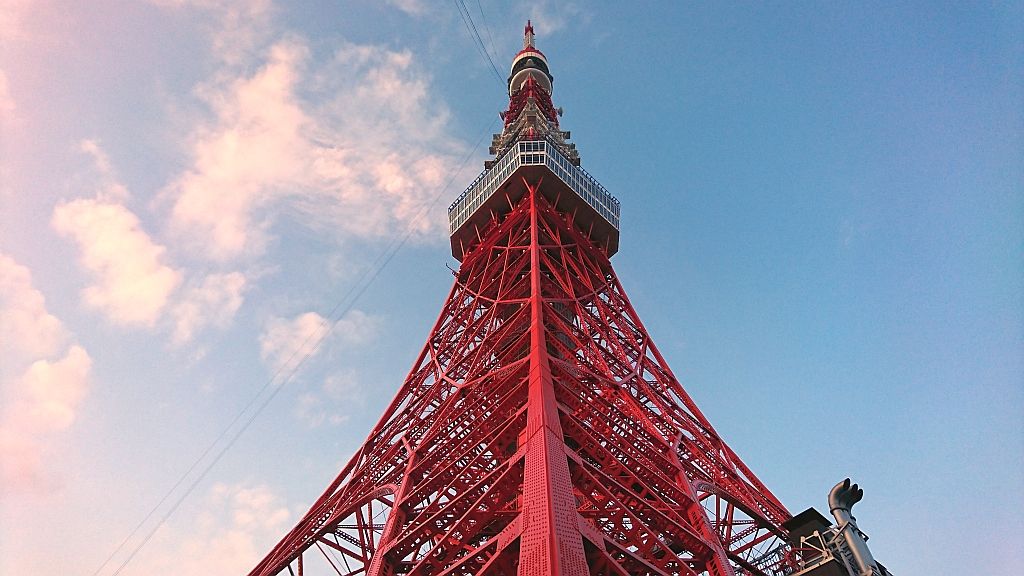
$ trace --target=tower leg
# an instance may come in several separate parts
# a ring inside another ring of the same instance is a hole
[[[531,337],[527,424],[525,435],[525,461],[523,503],[524,529],[521,537],[519,575],[524,576],[587,576],[589,572],[577,518],[578,514],[564,445],[546,344],[541,287],[536,195],[539,184],[531,186],[527,183],[530,195],[531,229]]]

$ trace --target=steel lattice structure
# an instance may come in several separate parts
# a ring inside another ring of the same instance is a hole
[[[777,575],[787,573],[784,523],[791,515],[724,442],[684,390],[653,343],[617,279],[609,259],[618,245],[618,202],[578,167],[578,157],[557,123],[546,59],[533,45],[533,30],[528,24],[524,50],[516,56],[510,78],[510,108],[492,149],[497,159],[452,207],[452,252],[462,260],[454,285],[418,359],[396,396],[363,445],[300,522],[249,574],[255,576],[306,572],[310,554],[339,574],[502,575]]]

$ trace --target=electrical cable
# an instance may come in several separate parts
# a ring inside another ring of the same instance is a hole
[[[116,576],[132,561],[137,554],[194,490],[265,408],[290,381],[302,366],[321,348],[327,337],[341,319],[346,315],[388,264],[414,233],[416,223],[438,202],[467,164],[487,135],[494,127],[496,120],[492,120],[459,165],[451,174],[447,181],[429,201],[425,202],[409,222],[403,234],[392,239],[391,243],[379,254],[371,267],[366,269],[349,291],[334,305],[315,333],[309,335],[305,340],[274,373],[231,421],[142,520],[92,574],[96,576],[136,534],[199,465],[227,435],[265,392],[278,378],[295,357],[312,341],[314,345],[291,368],[280,382],[262,402],[187,488],[171,507],[111,575]]]
[[[499,84],[504,84],[504,80],[501,75],[484,43],[468,8],[465,4],[465,0],[453,0],[472,39],[477,47],[478,51],[482,54],[489,64]]]
[[[476,1],[481,18],[482,23],[484,24],[485,30],[487,34],[492,53],[496,55],[497,53],[496,49],[494,45],[492,34],[481,4],[481,0]]]

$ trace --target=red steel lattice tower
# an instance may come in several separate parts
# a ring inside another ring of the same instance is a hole
[[[523,50],[513,59],[503,131],[494,138],[485,171],[450,208],[452,251],[461,264],[449,297],[411,372],[364,444],[301,520],[249,574],[256,576],[311,573],[310,555],[337,574],[409,575],[745,575],[774,576],[785,573],[785,523],[791,515],[723,441],[684,390],[649,337],[608,261],[618,248],[619,202],[585,171],[551,100],[552,79],[545,56],[534,46],[532,25],[527,24]]]

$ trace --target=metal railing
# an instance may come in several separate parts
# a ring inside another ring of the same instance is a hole
[[[529,165],[545,165],[563,182],[618,231],[621,207],[619,201],[588,173],[565,158],[552,143],[545,140],[519,141],[491,167],[480,174],[449,208],[450,233],[457,231],[519,167]]]

